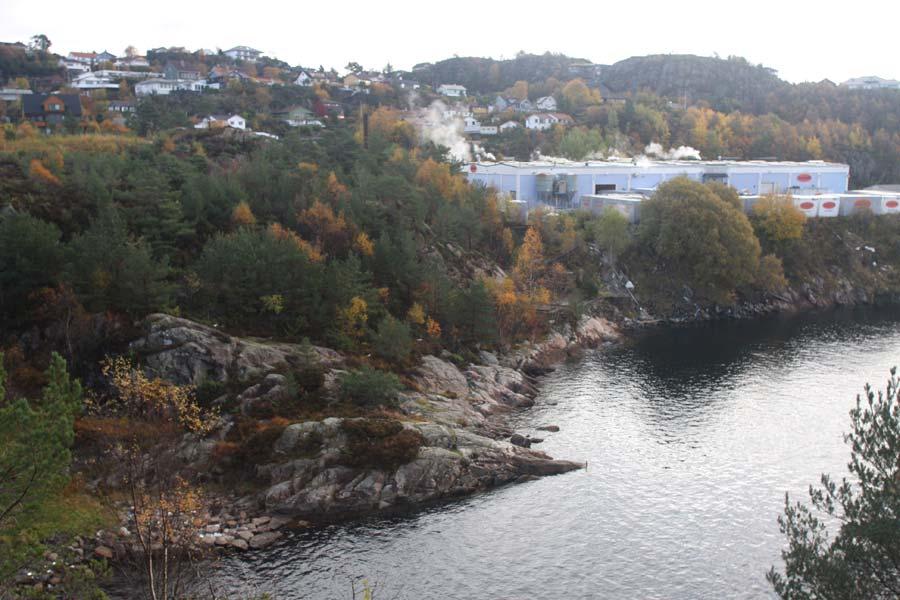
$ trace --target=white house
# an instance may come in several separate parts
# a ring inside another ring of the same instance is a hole
[[[90,72],[86,72],[78,76],[70,85],[76,89],[85,90],[105,89],[114,90],[120,89],[118,83],[111,78]]]
[[[211,86],[204,80],[177,80],[161,78],[155,78],[136,83],[134,88],[136,96],[161,95],[167,95],[175,91],[185,91],[200,92]]]
[[[7,88],[2,88],[0,91],[0,100],[10,102],[21,100],[23,96],[32,94],[33,92],[29,89]]]
[[[473,117],[468,116],[463,119],[464,129],[464,133],[480,133],[481,125],[479,121]]]
[[[537,113],[527,116],[525,123],[525,127],[534,130],[546,130],[551,128],[556,124],[570,125],[573,121],[570,116],[560,113]]]
[[[116,60],[114,65],[118,67],[137,68],[146,68],[150,66],[149,62],[146,57],[140,56],[134,56],[132,57],[126,57]]]
[[[844,81],[841,85],[850,89],[900,89],[900,81],[886,79],[876,76],[867,76],[865,77],[859,77]]]
[[[206,129],[230,127],[234,129],[242,130],[246,130],[246,122],[244,118],[239,115],[209,115],[193,126],[197,129]]]
[[[305,70],[301,70],[293,82],[296,85],[307,87],[312,86],[314,81],[311,75]]]
[[[538,110],[545,111],[557,111],[557,102],[553,96],[545,96],[536,100],[535,106]]]
[[[481,126],[480,131],[479,130],[480,135],[498,135],[498,126]]]
[[[437,93],[449,97],[453,97],[458,98],[467,96],[466,88],[464,86],[455,84],[442,84],[437,89]]]
[[[247,46],[237,46],[223,52],[224,54],[235,60],[240,60],[250,62],[256,62],[262,54],[263,52]]]
[[[499,131],[502,133],[520,127],[519,123],[515,121],[506,121],[499,126]]]
[[[75,60],[61,58],[58,63],[59,66],[65,68],[69,71],[89,72],[91,68],[89,63],[87,63]]]

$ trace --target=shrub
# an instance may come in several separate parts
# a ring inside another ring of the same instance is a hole
[[[342,427],[348,438],[347,450],[342,461],[349,466],[368,468],[395,468],[412,461],[417,457],[419,449],[424,444],[424,438],[418,431],[406,428],[398,421],[390,419],[347,419],[342,422]]]
[[[408,358],[412,349],[412,340],[409,325],[388,314],[379,324],[373,342],[373,350],[377,356],[393,363],[401,363]]]
[[[400,381],[396,375],[367,367],[343,374],[339,378],[341,398],[360,406],[370,406],[389,405],[395,403],[397,394],[400,389]]]

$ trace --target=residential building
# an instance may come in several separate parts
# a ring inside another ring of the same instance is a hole
[[[505,132],[521,127],[519,123],[515,121],[506,121],[499,126],[499,130],[501,133]]]
[[[506,97],[496,96],[494,103],[488,108],[492,112],[503,112],[509,110],[516,112],[530,112],[535,109],[534,104],[526,98],[521,100],[513,97]]]
[[[33,92],[29,89],[7,88],[2,88],[0,91],[0,100],[8,102],[13,102],[18,100],[27,95],[31,95]]]
[[[307,87],[312,86],[314,82],[312,75],[305,69],[301,69],[297,75],[293,82],[296,85]]]
[[[108,70],[98,70],[92,72],[92,75],[99,77],[105,77],[113,79],[132,79],[136,80],[162,77],[164,76],[160,73],[145,71]]]
[[[32,94],[23,96],[23,117],[41,127],[46,127],[61,124],[67,117],[80,119],[83,113],[79,94]]]
[[[467,91],[464,86],[455,84],[442,84],[436,90],[438,94],[454,98],[466,97]]]
[[[464,133],[480,133],[481,129],[481,124],[478,120],[471,116],[466,116],[463,120],[463,129]]]
[[[165,79],[174,80],[199,80],[201,77],[201,70],[199,66],[180,60],[176,61],[168,61],[164,68],[163,73]]]
[[[129,100],[113,100],[108,102],[108,111],[118,113],[134,113],[136,110],[136,102]]]
[[[498,126],[481,126],[479,131],[480,135],[498,135]]]
[[[67,57],[66,56],[67,61],[89,65],[91,65],[95,63],[97,57],[97,53],[93,52],[70,52]]]
[[[117,58],[116,56],[104,50],[103,52],[97,54],[95,58],[95,63],[110,62],[114,62]]]
[[[86,63],[74,60],[69,59],[61,58],[58,63],[60,67],[64,67],[67,71],[76,72],[89,72],[91,69],[90,63]]]
[[[363,86],[368,87],[372,83],[371,79],[365,78],[362,73],[357,74],[353,73],[350,73],[343,78],[343,83],[344,87],[349,88],[353,88]]]
[[[88,90],[105,89],[116,90],[119,88],[119,84],[111,78],[97,75],[91,72],[86,72],[75,78],[71,83],[71,87],[82,90]]]
[[[256,62],[262,54],[262,51],[257,50],[248,46],[237,46],[223,52],[224,54],[235,60],[239,60],[249,62]]]
[[[114,66],[122,68],[149,68],[150,64],[146,57],[140,56],[134,56],[132,57],[126,57],[115,61]]]
[[[537,110],[546,111],[557,111],[557,103],[556,99],[552,96],[545,96],[540,98],[535,101],[534,105]]]
[[[574,124],[574,120],[568,115],[561,113],[536,113],[528,116],[525,121],[525,127],[534,130],[546,130],[552,128],[555,124],[568,125]]]
[[[173,92],[182,91],[200,92],[209,87],[213,87],[204,80],[175,80],[163,78],[155,78],[138,82],[134,87],[135,94],[138,96],[157,95],[167,95]]]
[[[239,115],[209,115],[193,126],[197,129],[212,129],[228,127],[235,129],[242,130],[246,130],[246,122],[244,118]]]

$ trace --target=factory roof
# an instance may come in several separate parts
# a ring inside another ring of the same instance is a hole
[[[824,161],[776,161],[754,160],[741,161],[737,160],[654,160],[643,158],[629,159],[597,161],[577,161],[555,160],[484,162],[472,163],[479,167],[505,167],[515,169],[527,169],[531,170],[550,169],[622,169],[645,168],[685,168],[704,169],[713,167],[724,168],[775,168],[779,169],[838,168],[849,169],[848,165],[840,163],[832,163]]]

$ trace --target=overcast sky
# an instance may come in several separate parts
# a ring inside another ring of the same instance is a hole
[[[825,78],[838,82],[854,76],[873,75],[900,79],[900,42],[897,38],[900,4],[895,0],[840,2],[831,1],[761,0],[749,2],[709,1],[569,1],[439,2],[403,0],[274,2],[270,0],[236,3],[206,0],[164,0],[118,4],[93,4],[56,0],[0,0],[0,41],[25,41],[38,32],[50,37],[55,52],[105,50],[121,55],[126,46],[135,45],[140,51],[159,46],[224,49],[237,45],[250,45],[294,65],[335,67],[339,70],[351,60],[370,68],[382,68],[388,61],[396,68],[410,68],[414,63],[457,56],[513,57],[518,50],[537,53],[558,52],[608,64],[631,56],[661,53],[690,53],[708,56],[738,55],[773,68],[788,81],[818,81]]]

